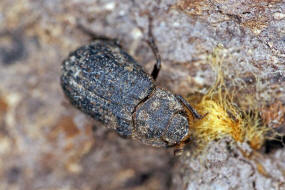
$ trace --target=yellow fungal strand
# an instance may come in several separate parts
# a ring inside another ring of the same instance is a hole
[[[259,118],[259,112],[253,107],[250,113],[240,109],[234,102],[235,94],[234,90],[229,91],[226,87],[224,81],[224,74],[222,68],[223,57],[219,55],[219,47],[214,52],[209,58],[209,62],[217,74],[215,83],[212,87],[208,92],[194,108],[202,115],[208,113],[203,119],[199,120],[195,120],[191,128],[192,132],[192,136],[196,141],[199,146],[201,146],[197,148],[202,148],[210,142],[214,140],[222,138],[226,136],[231,136],[235,141],[242,142],[249,142],[252,148],[256,149],[260,148],[264,140],[265,134],[269,129],[264,125],[262,123]]]
[[[194,124],[194,130],[199,133],[202,133],[208,136],[211,140],[224,136],[228,134],[231,134],[235,140],[240,141],[242,140],[239,121],[236,121],[230,118],[228,114],[221,105],[217,104],[215,101],[211,100],[204,100],[199,104],[198,104],[196,109],[201,112],[204,112],[201,114],[208,113],[206,117],[204,119],[200,120],[196,120]]]

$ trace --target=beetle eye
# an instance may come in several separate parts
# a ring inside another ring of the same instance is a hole
[[[189,130],[188,121],[186,117],[180,114],[175,114],[175,115],[171,120],[167,129],[167,131],[165,135],[164,136],[164,140],[168,142],[170,144],[168,145],[173,145],[182,141],[186,137],[187,137]]]

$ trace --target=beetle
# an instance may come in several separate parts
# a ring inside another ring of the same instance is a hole
[[[190,139],[190,124],[193,118],[199,119],[203,118],[182,96],[176,95],[165,89],[156,86],[155,81],[158,76],[161,66],[161,59],[151,31],[151,27],[149,25],[149,38],[148,42],[156,58],[156,62],[151,75],[147,74],[139,64],[117,43],[113,40],[103,39],[98,39],[73,51],[63,62],[62,66],[61,83],[62,88],[71,103],[80,110],[90,116],[94,119],[101,122],[110,128],[114,129],[118,134],[124,137],[136,139],[145,144],[157,147],[168,147],[177,146]]]

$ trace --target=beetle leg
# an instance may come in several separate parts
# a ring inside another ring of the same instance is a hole
[[[174,153],[175,156],[181,156],[184,150],[184,148],[186,144],[185,142],[182,142],[180,143],[175,146]]]
[[[159,72],[161,68],[161,57],[159,53],[159,51],[156,45],[154,37],[152,31],[152,18],[153,17],[149,16],[149,20],[148,33],[148,39],[147,41],[152,50],[154,55],[156,59],[156,62],[153,68],[151,75],[154,80],[156,80],[158,76]]]
[[[77,26],[82,32],[90,37],[92,41],[97,40],[110,41],[112,42],[119,47],[122,48],[121,44],[120,46],[120,41],[117,39],[109,38],[106,36],[96,34],[96,33],[89,28],[85,26],[85,25],[80,22],[78,22]]]
[[[159,72],[161,68],[161,59],[158,48],[157,48],[152,31],[152,16],[148,15],[148,38],[146,39],[144,39],[148,44],[152,50],[153,53],[156,59],[156,62],[151,73],[152,78],[155,80],[157,79]],[[141,31],[144,31],[142,27],[138,26]]]
[[[206,114],[202,116],[199,114],[198,113],[181,95],[175,95],[176,98],[190,111],[195,118],[200,119],[204,118],[207,114],[206,112]]]

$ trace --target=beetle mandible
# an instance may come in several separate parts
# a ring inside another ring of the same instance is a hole
[[[129,137],[140,140],[142,143],[158,147],[168,147],[178,145],[188,140],[190,135],[189,124],[192,117],[188,114],[187,109],[191,112],[193,117],[198,119],[202,118],[183,97],[179,95],[175,95],[169,91],[158,87],[154,83],[157,77],[161,67],[161,59],[152,34],[151,25],[149,21],[149,38],[148,42],[156,58],[156,63],[151,74],[147,74],[139,64],[125,51],[116,43],[112,40],[100,39],[79,48],[70,54],[68,58],[64,60],[62,66],[61,84],[65,94],[73,105],[83,112],[113,129],[122,136]]]

